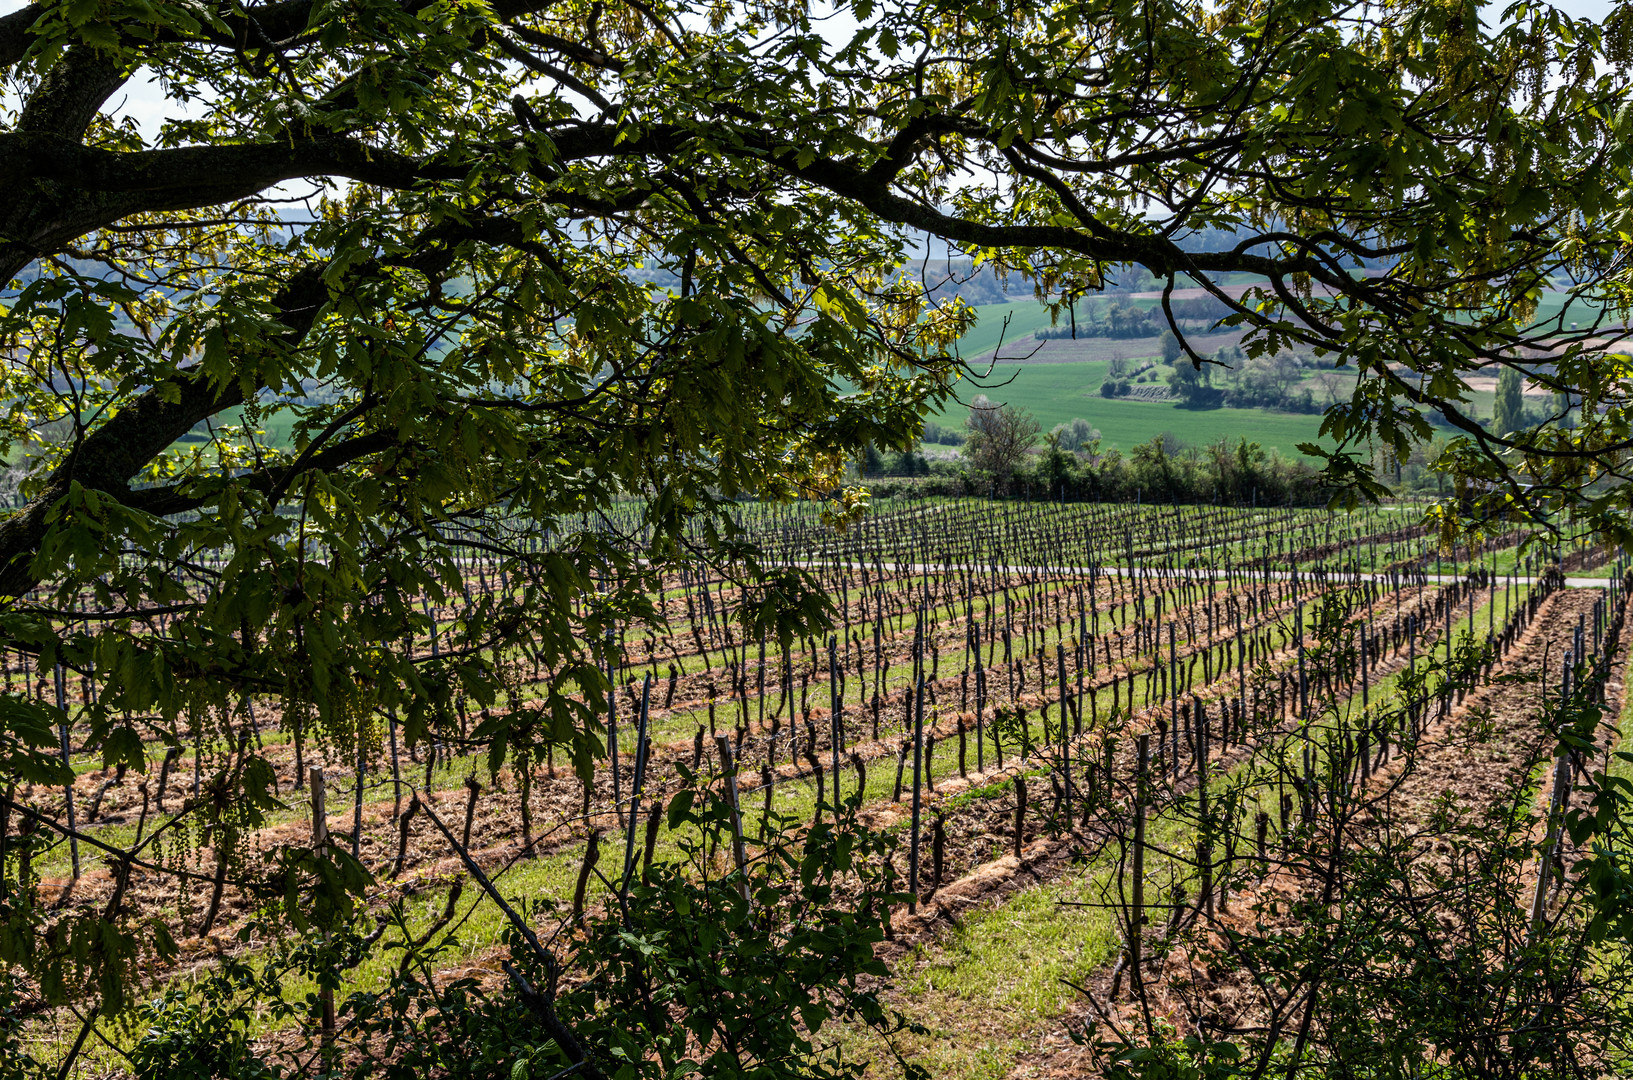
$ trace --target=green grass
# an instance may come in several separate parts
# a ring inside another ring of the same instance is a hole
[[[1187,410],[1172,404],[1103,399],[1097,392],[1107,373],[1106,360],[1047,364],[1003,363],[981,381],[985,387],[967,383],[959,393],[965,404],[953,403],[933,419],[946,425],[962,425],[968,401],[977,393],[1029,410],[1046,429],[1080,416],[1102,431],[1105,445],[1124,450],[1168,432],[1187,445],[1200,446],[1216,440],[1246,438],[1290,457],[1298,456],[1297,443],[1315,440],[1322,417],[1260,409]],[[983,359],[1002,343],[1005,357],[1024,356],[1035,344],[1032,334],[1051,325],[1048,309],[1033,300],[977,307],[978,322],[957,344],[965,359]],[[1157,354],[1158,338],[1126,340],[1088,339],[1092,342],[1108,341],[1133,357]],[[1535,315],[1539,323],[1559,317],[1567,298],[1552,291],[1544,296]],[[1599,314],[1595,307],[1576,301],[1564,317],[1567,331],[1573,319],[1585,327]],[[1487,389],[1470,393],[1468,405],[1477,416],[1490,416],[1494,394]],[[1134,306],[1152,307],[1155,299],[1133,299]]]
[[[960,387],[963,403],[953,402],[935,418],[942,423],[956,426],[962,423],[969,399],[982,392],[991,399],[1025,408],[1047,429],[1080,416],[1100,430],[1106,446],[1126,449],[1167,433],[1188,445],[1201,446],[1216,440],[1246,438],[1290,456],[1297,456],[1297,443],[1316,440],[1321,417],[1259,409],[1184,409],[1174,404],[1102,398],[1098,391],[1108,374],[1109,360],[1044,364],[1003,363],[988,376]],[[980,306],[978,324],[958,342],[962,356],[973,359],[991,352],[1003,340],[1005,355],[1022,354],[1033,345],[1032,332],[1050,326],[1048,310],[1036,302]],[[1135,354],[1147,343],[1153,356],[1158,350],[1157,338],[1119,343]]]
[[[1069,875],[1016,893],[1000,906],[978,908],[965,914],[963,925],[948,938],[917,950],[899,966],[895,1003],[929,1030],[927,1035],[905,1038],[903,1049],[934,1076],[980,1078],[1009,1076],[1019,1055],[1034,1047],[1040,1024],[1060,1014],[1076,994],[1063,980],[1077,982],[1115,958],[1121,939],[1110,911],[1063,906],[1072,903],[1102,904],[1114,880],[1112,868],[1099,859],[1093,872]]]
[[[1116,868],[1110,852],[1095,858],[1079,872],[1018,892],[997,906],[977,908],[964,914],[962,926],[932,944],[922,945],[898,964],[894,1003],[926,1028],[929,1035],[904,1038],[902,1050],[934,1076],[970,1080],[1012,1075],[1019,1055],[1036,1047],[1037,1036],[1077,998],[1067,981],[1080,983],[1115,957],[1120,944],[1113,913],[1100,905],[1112,899]],[[1154,812],[1148,821],[1153,851],[1146,864],[1150,917],[1159,924],[1168,898],[1163,885],[1174,864],[1158,852],[1164,849],[1184,854],[1190,841],[1184,829],[1166,813]],[[1385,676],[1368,691],[1379,705],[1393,698],[1400,675]],[[1240,763],[1215,777],[1209,786],[1222,788],[1248,763]],[[1470,625],[1466,615],[1454,622],[1453,636],[1461,636]],[[1488,604],[1476,604],[1474,625],[1479,630]],[[1359,692],[1339,706],[1347,711],[1359,708]]]
[[[1561,312],[1566,308],[1567,298],[1564,293],[1551,291],[1544,294],[1539,303],[1534,318],[1534,325],[1549,324],[1560,316]],[[1574,321],[1584,328],[1600,316],[1599,306],[1579,301],[1570,304],[1564,319],[1564,328],[1568,331]]]
[[[1189,446],[1203,446],[1224,437],[1233,443],[1242,437],[1288,456],[1298,456],[1297,443],[1318,441],[1321,416],[1235,408],[1187,409],[1172,403],[1101,398],[1098,390],[1108,375],[1108,360],[1042,364],[1004,364],[981,380],[985,387],[967,382],[959,391],[964,403],[952,402],[936,419],[948,427],[962,424],[968,401],[981,392],[995,402],[1008,403],[1028,410],[1046,430],[1080,416],[1101,431],[1105,446],[1124,450],[1167,433]]]
[[[961,356],[972,360],[992,351],[1002,343],[1007,347],[1030,345],[1034,332],[1051,326],[1048,309],[1033,300],[1003,304],[983,305],[976,308],[978,318],[974,327],[959,339],[957,346]],[[1004,321],[1007,315],[1009,322],[1006,329]]]
[[[1426,574],[1466,574],[1476,567],[1484,567],[1498,574],[1517,573],[1521,575],[1533,575],[1541,572],[1545,563],[1551,559],[1553,550],[1540,543],[1522,556],[1518,546],[1508,546],[1493,552],[1475,555],[1472,562],[1466,554],[1458,558],[1432,559],[1422,567]],[[1588,578],[1609,578],[1615,556],[1611,554],[1587,567],[1564,571],[1567,579]],[[1564,557],[1575,555],[1584,549],[1583,545],[1572,544],[1559,549],[1559,554]],[[1529,567],[1524,564],[1527,558],[1534,561]]]

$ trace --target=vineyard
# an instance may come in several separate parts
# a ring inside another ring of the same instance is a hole
[[[144,728],[145,770],[103,767],[83,720],[56,733],[74,785],[18,784],[0,827],[22,865],[11,888],[33,891],[58,926],[85,912],[122,911],[151,921],[143,994],[183,1000],[208,973],[272,959],[262,879],[295,846],[348,851],[369,878],[350,924],[356,949],[322,969],[293,957],[279,968],[280,994],[305,1010],[252,1012],[246,1035],[270,1059],[307,1071],[319,1060],[389,1057],[364,1005],[412,968],[431,984],[499,987],[521,922],[568,971],[586,914],[617,910],[658,866],[692,866],[701,833],[684,809],[705,792],[727,807],[725,841],[705,847],[702,864],[749,891],[778,835],[856,830],[881,840],[858,857],[893,897],[875,953],[890,969],[882,994],[913,1023],[889,1035],[894,1051],[940,1075],[1080,1075],[1105,1068],[1136,1029],[1189,1035],[1271,1030],[1285,1053],[1340,1055],[1370,1006],[1355,999],[1355,1025],[1312,1014],[1316,992],[1499,923],[1516,949],[1570,922],[1578,850],[1563,822],[1595,771],[1604,771],[1621,702],[1626,590],[1620,555],[1590,546],[1556,550],[1500,529],[1476,545],[1442,549],[1414,506],[1354,512],[929,501],[887,505],[840,533],[803,508],[744,505],[735,524],[761,551],[758,575],[803,574],[831,602],[828,633],[801,637],[752,632],[742,577],[671,573],[650,597],[651,614],[582,643],[616,690],[581,707],[603,725],[604,757],[574,761],[550,732],[494,745],[493,731],[563,695],[574,660],[524,650],[496,658],[507,679],[493,701],[453,700],[459,725],[411,742],[391,711],[359,717],[349,742],[307,732],[276,698],[245,697],[240,714]],[[414,598],[425,633],[405,646],[426,670],[461,662],[498,608],[523,594],[528,560],[471,558],[453,596]],[[35,1007],[20,1021],[42,1060],[74,1059],[75,1075],[124,1074],[155,1021],[99,1024],[95,1010]],[[266,802],[257,827],[234,835],[197,827],[195,811],[246,769],[262,770]],[[98,689],[64,665],[44,670],[7,655],[6,688],[81,714]],[[829,1052],[888,1061],[878,1033],[842,1020]],[[1502,865],[1470,873],[1466,860],[1496,819],[1509,832]],[[1611,1036],[1559,1026],[1546,1037],[1589,1038],[1588,1060],[1614,1055]],[[1565,719],[1609,714],[1558,754]],[[644,550],[636,512],[607,525]],[[1297,978],[1265,976],[1270,946]],[[1527,1008],[1533,991],[1515,987],[1511,1010]],[[92,596],[69,622],[99,616]],[[160,611],[145,632],[170,632]]]

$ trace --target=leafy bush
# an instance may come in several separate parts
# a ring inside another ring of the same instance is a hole
[[[176,985],[166,990],[162,996],[138,1007],[136,1023],[147,1028],[130,1052],[130,1065],[137,1080],[269,1080],[283,1075],[283,1071],[268,1064],[252,1051],[247,1036],[249,1013],[246,1005],[235,998],[244,985],[229,970],[212,975],[191,990]]]

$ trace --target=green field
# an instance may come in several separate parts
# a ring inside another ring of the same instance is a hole
[[[1100,398],[1098,389],[1108,374],[1108,361],[1001,366],[980,381],[986,388],[970,383],[961,388],[960,397],[966,402],[981,392],[992,400],[1016,405],[1030,411],[1045,429],[1079,416],[1101,431],[1105,446],[1124,450],[1168,432],[1187,445],[1200,446],[1224,437],[1234,442],[1239,436],[1278,450],[1285,456],[1297,456],[1296,444],[1315,440],[1322,417],[1257,409],[1219,408],[1192,410],[1169,403]],[[954,403],[944,410],[938,421],[948,426],[962,425],[968,406]]]
[[[293,447],[293,429],[298,419],[293,412],[284,409],[264,418],[257,428],[259,441],[270,447],[288,449]],[[225,410],[214,419],[213,423],[216,428],[241,425],[245,422],[242,408],[235,407]],[[180,440],[182,448],[207,441],[208,426],[201,424],[191,433]]]
[[[1297,443],[1315,440],[1321,417],[1256,409],[1187,409],[1168,402],[1148,402],[1101,398],[1098,390],[1108,374],[1109,360],[1057,363],[1004,363],[993,368],[991,374],[961,385],[958,398],[935,419],[948,426],[963,426],[968,402],[978,394],[1028,410],[1045,429],[1081,416],[1101,432],[1105,446],[1124,450],[1168,432],[1187,445],[1202,446],[1224,437],[1234,442],[1240,436],[1289,456],[1298,456]],[[973,360],[1003,344],[1004,356],[1026,353],[1034,345],[1033,332],[1050,325],[1048,309],[1034,301],[979,307],[980,322],[958,342],[961,354]],[[1123,343],[1132,357],[1148,346],[1153,355],[1159,348],[1157,339]]]
[[[959,339],[958,348],[962,356],[972,360],[997,348],[1001,343],[1006,347],[1028,345],[1035,331],[1049,327],[1051,323],[1048,309],[1034,300],[1013,303],[978,306],[974,309],[979,316],[976,325]],[[1004,321],[1006,316],[1010,319],[1006,329]]]
[[[960,386],[959,399],[934,418],[945,426],[963,426],[968,402],[977,394],[1029,410],[1046,430],[1080,416],[1101,431],[1105,446],[1124,450],[1166,432],[1192,447],[1241,436],[1289,456],[1298,456],[1297,443],[1315,441],[1322,417],[1259,409],[1220,408],[1193,410],[1170,403],[1101,398],[1098,392],[1109,371],[1106,359],[1059,363],[1002,362],[977,380]],[[1042,304],[1030,300],[978,307],[978,324],[959,341],[959,352],[984,374],[987,358],[1001,345],[1004,358],[1024,356],[1038,344],[1032,334],[1051,325],[1049,312]],[[1123,341],[1085,339],[1085,348],[1118,346],[1129,359],[1159,352],[1158,338]],[[1548,293],[1538,307],[1537,320],[1557,318],[1566,298],[1560,293]],[[1476,416],[1490,416],[1493,394],[1487,389],[1471,393],[1467,407]],[[1579,302],[1569,312],[1587,325],[1598,312]],[[1134,305],[1152,306],[1155,299],[1133,299]]]
[[[1558,318],[1566,304],[1566,294],[1557,292],[1547,292],[1540,300],[1534,318],[1536,325],[1547,324]],[[1571,327],[1573,321],[1577,321],[1581,327],[1585,328],[1595,321],[1601,314],[1599,306],[1586,303],[1581,300],[1570,304],[1569,311],[1565,318],[1564,329],[1568,331]]]

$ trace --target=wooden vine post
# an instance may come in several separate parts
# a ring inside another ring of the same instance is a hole
[[[1565,796],[1570,784],[1568,753],[1562,752],[1556,757],[1545,841],[1539,854],[1537,877],[1530,913],[1528,936],[1528,944],[1535,944],[1545,924],[1547,896],[1555,850],[1557,846],[1563,821]]]
[[[1060,732],[1064,794],[1064,822],[1067,833],[1073,828],[1072,791],[1072,779],[1070,755],[1071,730],[1067,705],[1068,694],[1066,678],[1064,645],[1057,643],[1057,661],[1061,703]]]
[[[841,820],[840,775],[840,756],[843,742],[842,703],[836,654],[836,639],[831,634],[828,641],[829,681],[830,685],[831,786],[836,829]]]
[[[976,717],[977,773],[984,772],[984,709],[986,690],[986,678],[979,641],[980,628],[978,623],[974,626],[975,647]]]
[[[635,838],[639,815],[639,808],[648,756],[647,730],[652,682],[652,675],[645,676],[637,729],[636,758],[632,783],[632,794],[626,833],[626,848],[619,890],[620,899],[627,897],[635,856]]]
[[[69,777],[64,786],[66,813],[73,879],[77,882],[81,872],[77,833],[75,798],[71,760],[70,738],[63,667],[60,663],[55,666],[54,674],[55,694],[58,708],[65,716],[59,727],[61,759]],[[195,759],[198,752],[195,746]]]
[[[1146,811],[1150,747],[1149,735],[1138,736],[1137,748],[1133,851],[1130,922],[1128,951],[1131,982],[1140,998],[1144,996],[1143,981],[1141,970],[1141,954],[1145,904],[1144,899]]]
[[[914,694],[914,717],[912,737],[913,769],[909,874],[909,913],[917,913],[920,854],[920,835],[922,803],[923,724],[924,702],[924,675],[920,672]]]
[[[313,850],[321,853],[327,846],[329,841],[326,808],[325,776],[322,767],[312,766],[309,773],[312,820],[311,829]],[[335,1037],[336,1021],[333,991],[331,987],[324,986],[319,989],[321,1037],[324,1048],[331,1048]]]
[[[1195,732],[1199,829],[1197,852],[1200,880],[1200,897],[1203,911],[1211,917],[1213,911],[1212,823],[1209,816],[1208,769],[1208,735],[1206,713],[1200,701],[1196,701]]]
[[[1169,668],[1170,728],[1174,751],[1169,760],[1169,769],[1176,778],[1179,772],[1179,756],[1178,683],[1177,678],[1178,668],[1176,655],[1175,622],[1171,620],[1168,624]]]
[[[733,854],[739,877],[740,895],[752,911],[753,904],[748,882],[746,853],[744,843],[735,763],[729,738],[723,734],[716,736],[717,747],[720,755],[726,788],[733,842]]]
[[[608,683],[607,704],[607,727],[608,749],[613,789],[613,803],[616,808],[621,804],[616,704],[617,691],[615,650],[617,645],[614,627],[609,624],[605,636],[605,660]]]

